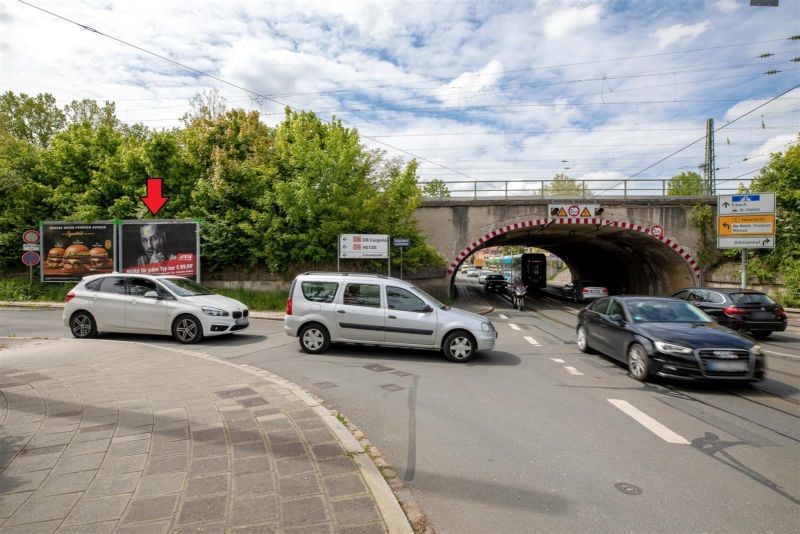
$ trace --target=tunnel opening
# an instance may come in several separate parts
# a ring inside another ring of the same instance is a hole
[[[541,219],[512,223],[496,229],[481,236],[458,254],[449,267],[451,295],[454,287],[456,274],[461,265],[477,251],[492,246],[518,246],[535,247],[551,252],[566,263],[574,280],[585,279],[597,280],[606,284],[611,294],[668,295],[681,288],[698,284],[699,267],[688,251],[673,239],[659,226],[646,227],[626,221],[588,219]]]

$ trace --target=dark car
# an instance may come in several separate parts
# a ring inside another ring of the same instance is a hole
[[[595,350],[627,364],[632,378],[643,381],[652,376],[686,379],[721,379],[755,381],[763,379],[765,370],[764,357],[759,346],[750,339],[715,322],[701,310],[685,301],[669,298],[620,296],[596,300],[578,313],[577,340],[578,347],[583,353]]]
[[[489,292],[504,292],[507,285],[507,281],[502,274],[489,274],[486,278],[484,285],[485,290]]]
[[[564,297],[572,300],[576,302],[582,302],[587,300],[599,298],[608,296],[608,290],[604,283],[593,280],[575,280],[563,287]]]
[[[762,292],[752,290],[713,288],[686,288],[674,294],[672,298],[678,298],[690,302],[710,316],[720,324],[736,330],[749,331],[754,337],[762,339],[767,337],[774,331],[783,332],[787,326],[787,316],[783,308],[766,294]]]

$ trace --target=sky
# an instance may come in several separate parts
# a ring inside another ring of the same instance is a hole
[[[800,83],[800,39],[788,39],[800,33],[800,0],[780,0],[779,7],[752,7],[747,0],[672,1],[668,0],[260,0],[192,1],[40,0],[0,2],[0,92],[51,93],[61,106],[84,98],[115,102],[119,119],[157,129],[178,127],[193,95],[219,93],[228,107],[255,110],[269,126],[281,122],[285,106],[314,112],[324,120],[337,119],[358,130],[365,147],[383,150],[388,158],[417,159],[421,181],[446,180],[450,191],[509,190],[511,195],[529,194],[560,172],[586,183],[596,195],[619,194],[626,179],[629,194],[661,193],[662,181],[684,171],[698,171],[704,160],[706,119],[714,118],[717,192],[732,192],[769,161],[769,155],[795,143],[800,129],[800,89],[769,101]],[[172,59],[194,71],[160,59],[140,49]],[[698,139],[695,145],[659,161]]]

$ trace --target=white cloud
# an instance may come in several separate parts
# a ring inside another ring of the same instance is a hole
[[[444,86],[435,91],[436,97],[446,104],[451,106],[472,105],[478,104],[474,98],[483,92],[497,86],[503,75],[503,65],[500,61],[492,59],[481,70],[463,73]]]
[[[660,29],[654,33],[659,42],[659,47],[663,48],[678,42],[692,41],[700,35],[713,27],[709,21],[702,22],[690,25],[680,24],[676,24],[669,27]]]
[[[544,28],[544,32],[547,37],[553,39],[558,39],[583,27],[594,25],[599,19],[601,12],[601,6],[594,4],[583,7],[566,8],[557,11],[548,17],[545,22]]]
[[[728,13],[734,12],[740,9],[743,4],[742,0],[718,0],[714,3],[714,7],[723,12]]]

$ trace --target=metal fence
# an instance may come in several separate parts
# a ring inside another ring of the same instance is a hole
[[[565,188],[563,182],[554,182],[554,180],[482,180],[440,181],[450,194],[435,196],[426,195],[426,198],[444,198],[448,197],[467,198],[577,198],[588,199],[603,196],[627,197],[646,196],[666,196],[669,189],[670,179],[643,179],[624,181],[605,180],[577,181]],[[739,192],[742,188],[748,188],[755,177],[739,177],[733,179],[717,180],[715,184],[715,194],[730,194]],[[423,187],[429,182],[421,182],[419,186]]]

